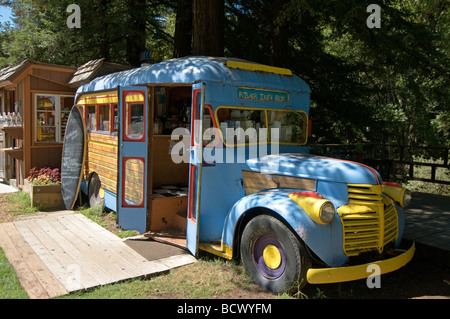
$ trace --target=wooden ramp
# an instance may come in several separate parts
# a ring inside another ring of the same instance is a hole
[[[21,284],[31,299],[45,299],[67,294],[74,291],[81,290],[133,278],[164,272],[176,267],[191,263],[196,260],[193,256],[186,254],[150,261],[125,244],[123,240],[87,218],[80,214],[69,211],[47,214],[41,217],[0,224],[0,245],[3,249],[8,259],[15,269]]]

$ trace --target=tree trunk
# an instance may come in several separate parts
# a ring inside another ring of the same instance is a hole
[[[175,26],[174,45],[174,49],[173,56],[176,58],[191,55],[192,53],[192,41],[193,17],[193,0],[178,0],[177,3],[176,21]]]
[[[128,5],[129,21],[127,21],[128,27],[128,33],[126,36],[126,59],[129,64],[136,67],[141,65],[140,55],[146,48],[146,40],[145,42],[146,34],[146,22],[147,20],[146,11],[147,13],[146,6],[147,8],[146,1],[136,0],[129,0]]]
[[[283,6],[289,2],[289,0],[273,0],[272,7],[273,5],[273,30],[270,49],[271,51],[271,64],[275,66],[286,67],[288,62],[287,56],[287,52],[289,52],[289,36],[288,38],[289,31],[288,26],[282,14]]]
[[[193,55],[219,56],[223,56],[224,52],[224,0],[193,0]]]
[[[101,0],[100,5],[101,13],[103,14],[99,14],[99,18],[101,27],[100,32],[101,36],[99,40],[100,48],[100,56],[106,60],[109,60],[110,47],[109,42],[108,32],[109,26],[109,21],[107,21],[107,15],[109,3],[109,0]]]

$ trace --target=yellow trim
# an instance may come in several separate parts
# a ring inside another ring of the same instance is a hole
[[[405,207],[403,200],[405,192],[407,191],[407,189],[402,187],[397,187],[385,185],[383,185],[382,188],[382,192],[384,193],[394,200],[400,204],[400,206]]]
[[[233,249],[220,241],[218,242],[212,242],[214,243],[206,242],[200,242],[199,245],[199,249],[221,257],[230,260],[233,258]]]
[[[355,266],[332,268],[312,268],[307,271],[307,281],[311,284],[317,284],[334,283],[350,281],[368,278],[371,272],[368,272],[368,266],[373,265],[378,265],[380,268],[380,275],[395,271],[404,266],[413,258],[415,250],[415,244],[413,243],[411,247],[407,251],[400,255],[389,259]]]
[[[110,92],[105,92],[82,95],[79,99],[78,98],[77,105],[83,105],[102,104],[106,104],[111,103],[115,104],[118,103],[118,95],[117,91],[108,91]]]
[[[288,195],[290,199],[291,199],[301,207],[302,207],[305,212],[309,215],[312,220],[319,224],[326,224],[320,218],[320,212],[322,207],[329,201],[325,199],[320,199],[312,197],[297,195],[292,193]]]
[[[125,102],[127,103],[134,102],[145,102],[145,95],[142,93],[144,92],[130,92],[132,93],[127,93],[125,98]]]
[[[232,60],[228,61],[227,62],[226,66],[229,68],[233,68],[251,71],[258,72],[258,71],[263,72],[272,73],[281,75],[285,75],[292,76],[292,71],[288,69],[264,65],[260,64],[244,62],[236,61],[230,61]]]
[[[84,105],[105,104],[118,104],[118,95],[117,91],[111,91],[109,92],[104,92],[82,95],[78,100],[77,105]],[[145,96],[140,92],[132,92],[127,94],[125,98],[125,102],[145,102]]]
[[[268,119],[267,111],[293,112],[304,113],[306,116],[306,130],[308,133],[309,124],[309,120],[308,115],[305,111],[301,110],[283,109],[263,108],[255,107],[257,108],[252,107],[238,106],[229,106],[221,105],[216,108],[214,116],[217,124],[220,137],[222,141],[223,145],[227,145],[224,139],[220,126],[220,122],[218,116],[218,111],[223,108],[226,109],[250,110],[256,111],[254,110],[264,111],[265,117],[267,139],[268,139],[267,143],[249,143],[233,145],[234,147],[254,145],[273,144],[270,142],[270,132],[267,125]],[[277,144],[281,145],[285,145],[302,146],[307,144],[308,140],[308,136],[306,136],[304,143],[289,143],[283,142]]]

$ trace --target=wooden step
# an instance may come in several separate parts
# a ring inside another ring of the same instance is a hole
[[[182,248],[186,249],[187,245],[186,244],[186,233],[177,229],[166,229],[168,230],[155,231],[151,231],[144,234],[145,237],[150,238],[156,241],[173,245]]]

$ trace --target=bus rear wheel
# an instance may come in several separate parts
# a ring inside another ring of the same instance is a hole
[[[255,283],[269,291],[275,293],[287,292],[303,288],[306,284],[306,272],[311,266],[311,259],[304,245],[289,228],[276,218],[266,215],[261,215],[252,219],[246,226],[242,234],[240,248],[241,260],[248,274],[254,279]]]

